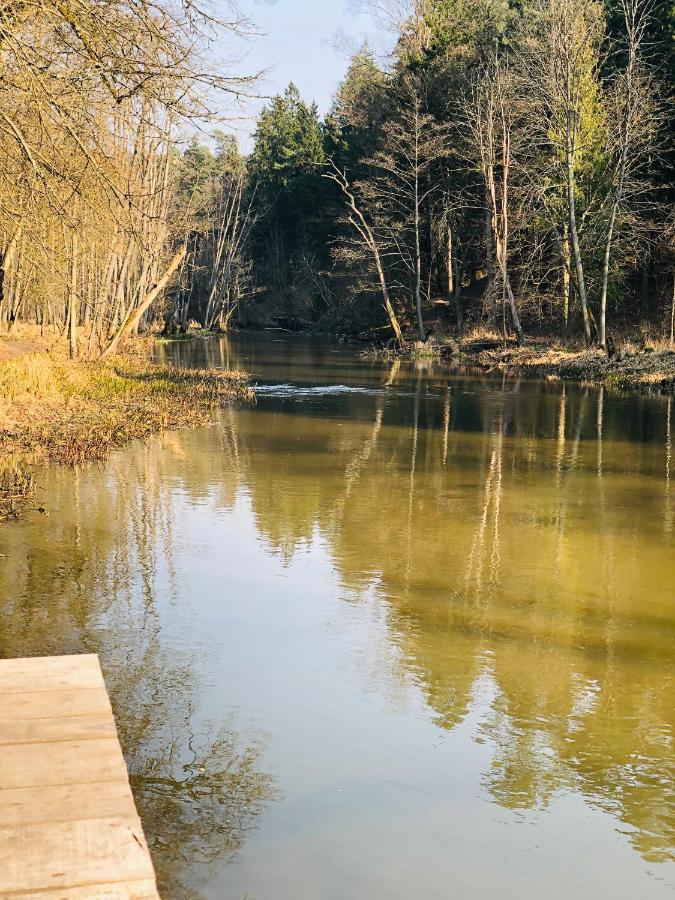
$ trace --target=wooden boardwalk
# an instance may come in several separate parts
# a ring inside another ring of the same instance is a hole
[[[0,661],[0,899],[59,900],[142,898],[158,898],[153,866],[132,796],[110,704],[97,656],[86,655]]]

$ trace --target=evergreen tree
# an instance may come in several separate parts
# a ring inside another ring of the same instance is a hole
[[[327,148],[337,165],[343,164],[351,169],[377,149],[381,127],[391,110],[392,105],[389,94],[389,80],[383,70],[378,66],[373,53],[366,42],[353,57],[343,80],[338,87],[327,121]]]
[[[290,84],[283,95],[275,97],[262,111],[254,136],[254,148],[249,160],[249,172],[257,191],[258,205],[263,214],[254,234],[256,257],[262,269],[267,292],[276,295],[276,299],[287,297],[293,286],[294,269],[314,252],[326,252],[321,231],[321,220],[317,216],[317,199],[326,191],[320,174],[325,161],[323,128],[319,120],[317,107],[302,100],[295,85]]]

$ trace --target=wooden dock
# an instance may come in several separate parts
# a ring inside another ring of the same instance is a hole
[[[0,900],[84,900],[117,900],[121,898],[158,899],[154,870],[128,781],[128,776],[98,658],[92,655],[0,660]]]

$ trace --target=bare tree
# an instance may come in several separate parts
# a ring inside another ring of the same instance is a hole
[[[376,228],[382,235],[382,243],[388,247],[392,262],[406,270],[411,283],[413,303],[420,340],[426,339],[422,308],[422,231],[431,197],[439,191],[439,181],[433,177],[433,167],[446,153],[445,130],[425,109],[425,88],[422,77],[412,74],[400,79],[396,87],[397,114],[384,123],[381,140],[381,148],[364,163],[367,174],[358,184],[366,208],[370,210]]]
[[[491,226],[492,244],[495,250],[502,291],[502,307],[508,304],[512,324],[518,343],[523,342],[523,333],[509,274],[510,200],[510,181],[512,169],[512,149],[515,127],[515,113],[516,96],[512,75],[506,62],[501,59],[495,59],[481,69],[476,81],[468,110],[468,118],[473,146],[478,158],[484,180]]]
[[[640,192],[639,170],[654,143],[656,124],[655,105],[644,53],[652,0],[620,0],[626,34],[626,64],[613,85],[610,108],[613,128],[610,137],[611,180],[607,205],[609,210],[604,249],[600,297],[599,343],[602,348],[607,347],[607,298],[611,256],[618,216],[625,201]]]
[[[249,236],[258,216],[259,210],[255,205],[255,188],[248,190],[243,164],[222,175],[217,189],[212,208],[209,212],[207,228],[202,245],[202,253],[196,264],[205,269],[208,275],[205,291],[205,307],[203,317],[204,328],[227,331],[231,319],[242,301],[243,295],[250,282],[250,265],[247,258],[246,247]]]
[[[168,284],[171,277],[179,267],[185,255],[185,246],[183,245],[172,258],[162,276],[142,298],[136,307],[128,310],[124,319],[101,355],[104,358],[113,354],[124,337],[134,331],[138,326],[143,315]]]
[[[385,310],[396,341],[400,347],[404,344],[401,328],[391,300],[383,263],[384,248],[357,201],[357,196],[345,173],[331,161],[329,170],[324,176],[337,184],[345,198],[349,210],[346,221],[356,232],[357,240],[343,247],[342,252],[352,263],[355,259],[362,260],[365,252],[371,260],[376,270]]]
[[[4,73],[0,85],[0,245],[3,249],[0,319],[11,327],[20,315],[68,333],[72,356],[78,354],[77,328],[84,323],[90,328],[89,353],[143,324],[148,315],[147,297],[156,298],[172,253],[182,242],[178,223],[171,221],[173,185],[171,173],[179,123],[208,116],[208,93],[216,89],[236,95],[249,91],[253,79],[224,76],[207,63],[209,39],[217,33],[239,34],[247,26],[229,3],[229,20],[220,22],[193,2],[177,5],[165,0],[130,5],[120,0],[78,0],[77,4],[39,0],[31,4],[0,3],[0,45]]]
[[[574,289],[581,306],[585,341],[590,344],[592,337],[592,319],[588,299],[587,280],[581,244],[578,202],[580,194],[579,172],[602,143],[603,118],[599,85],[600,46],[604,36],[604,19],[602,7],[596,0],[540,0],[533,8],[531,32],[524,37],[519,59],[525,90],[530,98],[530,132],[534,146],[539,149],[548,172],[537,172],[532,178],[551,218],[564,269],[573,279]],[[564,198],[564,222],[558,221],[559,190]],[[569,248],[569,266],[566,256]]]

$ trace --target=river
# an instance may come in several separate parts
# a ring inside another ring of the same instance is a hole
[[[675,410],[672,398],[615,394],[594,388],[455,372],[431,365],[363,362],[354,349],[329,341],[269,333],[162,345],[157,353],[185,365],[236,366],[250,373],[259,390],[256,406],[222,410],[215,426],[165,434],[115,453],[107,463],[74,470],[51,468],[37,472],[38,500],[47,509],[0,528],[0,655],[7,656],[87,651],[100,653],[137,799],[166,898],[198,897],[231,900],[410,900],[414,898],[578,898],[624,900],[675,898]]]

